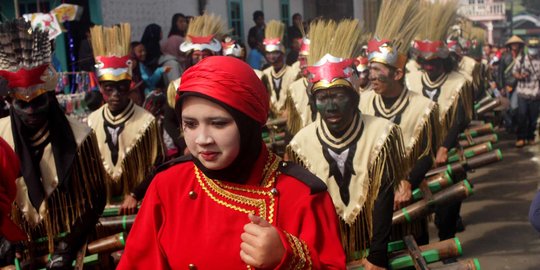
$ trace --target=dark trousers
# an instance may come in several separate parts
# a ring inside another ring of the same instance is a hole
[[[438,234],[440,241],[441,241],[455,237],[457,229],[456,225],[458,219],[461,206],[461,202],[456,202],[444,207],[438,206],[435,211],[435,222],[438,228]]]
[[[540,100],[526,99],[518,96],[518,111],[517,122],[518,120],[517,139],[520,140],[529,140],[533,141],[535,137],[534,133],[536,129],[536,125],[540,110]]]

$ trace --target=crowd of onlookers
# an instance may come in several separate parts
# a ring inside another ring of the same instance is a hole
[[[530,39],[526,42],[517,36],[514,36],[506,41],[505,46],[497,48],[491,45],[485,45],[483,53],[484,58],[491,72],[488,92],[493,96],[503,98],[503,102],[504,108],[501,112],[501,126],[510,134],[515,134],[516,138],[515,147],[523,147],[527,145],[533,145],[535,142],[535,135],[540,107],[540,84],[539,86],[540,75],[539,40],[534,38]]]

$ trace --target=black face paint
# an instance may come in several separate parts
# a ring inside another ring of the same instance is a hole
[[[380,75],[378,76],[377,76],[376,80],[380,81],[379,82],[387,84],[391,82],[391,78],[390,80],[389,76],[384,75]]]
[[[438,78],[445,72],[442,59],[436,59],[426,60],[419,58],[417,61],[421,68],[423,70],[426,72],[430,79],[434,81]]]
[[[277,64],[282,62],[283,60],[283,53],[278,51],[273,51],[275,52],[267,52],[265,55],[268,62],[271,65]]]
[[[47,117],[49,110],[49,98],[47,94],[42,94],[28,102],[18,99],[14,99],[12,103],[14,113],[19,117],[24,125],[30,129],[37,129],[43,126],[47,121]]]
[[[359,100],[358,95],[349,89],[341,88],[329,88],[331,89],[320,90],[314,93],[315,102],[317,110],[321,115],[331,133],[335,136],[341,135],[350,125],[354,117],[354,115],[357,110]]]
[[[130,86],[131,80],[123,80],[121,81],[105,81],[101,83],[102,92],[105,100],[107,103],[109,109],[113,115],[115,115],[121,112],[126,108],[130,101],[129,96]]]

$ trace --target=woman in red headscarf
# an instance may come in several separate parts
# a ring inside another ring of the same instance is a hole
[[[205,59],[185,72],[178,92],[176,108],[181,118],[186,144],[192,155],[156,176],[148,190],[137,218],[127,240],[127,245],[118,269],[289,269],[345,269],[345,258],[340,241],[337,219],[330,196],[326,193],[326,186],[317,178],[299,166],[284,162],[276,155],[268,151],[262,141],[261,130],[266,121],[269,109],[268,95],[262,83],[248,65],[235,58],[216,56]]]

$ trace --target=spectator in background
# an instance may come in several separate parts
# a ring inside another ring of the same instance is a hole
[[[143,63],[148,69],[150,75],[159,67],[168,67],[169,70],[163,78],[163,85],[167,85],[171,82],[180,77],[183,71],[179,61],[173,56],[168,54],[163,54],[161,50],[160,43],[162,36],[162,31],[160,26],[156,24],[149,24],[145,29],[142,37],[141,42],[144,46],[146,50],[146,58]]]
[[[251,50],[252,49],[259,48],[261,52],[262,50],[262,42],[264,38],[265,26],[265,21],[264,14],[262,11],[258,10],[253,13],[253,19],[256,25],[249,29],[248,36],[248,44]]]
[[[518,123],[516,147],[522,147],[526,144],[533,144],[535,139],[535,133],[540,107],[540,59],[539,55],[540,43],[539,39],[533,39],[528,42],[528,52],[520,55],[515,61],[512,72],[517,81],[516,90],[518,105],[517,125]]]
[[[304,28],[303,23],[303,19],[301,14],[297,13],[295,13],[292,17],[292,25],[288,27],[287,32],[287,46],[292,49],[296,40],[299,39],[303,38],[303,36],[302,32],[304,32],[304,29],[300,29],[300,27]]]
[[[247,61],[252,68],[256,69],[261,70],[265,62],[264,55],[264,47],[262,42],[264,38],[265,28],[264,13],[259,10],[253,13],[253,19],[256,25],[249,29],[248,36],[248,44],[251,50],[248,55]]]
[[[292,44],[291,44],[289,52],[287,53],[286,62],[287,65],[292,66],[298,59],[299,54],[302,42],[302,38],[297,38],[293,40],[292,39]]]
[[[163,82],[162,75],[170,71],[170,67],[166,66],[157,68],[152,72],[144,63],[146,59],[146,51],[144,45],[139,42],[131,42],[131,56],[133,72],[132,77],[132,85],[130,91],[134,94],[130,94],[131,99],[139,106],[152,92],[158,88],[158,84]],[[142,94],[142,99],[138,98]]]
[[[502,92],[502,95],[511,100],[511,107],[509,111],[505,113],[504,119],[506,130],[512,133],[515,129],[516,121],[515,117],[518,105],[517,102],[517,96],[513,97],[517,85],[517,81],[513,75],[512,69],[515,64],[515,59],[523,53],[524,41],[517,36],[512,36],[505,44],[506,53],[503,51],[499,64],[497,76],[497,83]]]
[[[186,57],[185,53],[181,52],[179,49],[181,43],[184,42],[188,24],[187,19],[182,13],[178,13],[173,15],[171,23],[171,27],[169,32],[168,37],[161,45],[162,52],[176,57],[179,62],[180,62],[182,69],[186,69]]]

